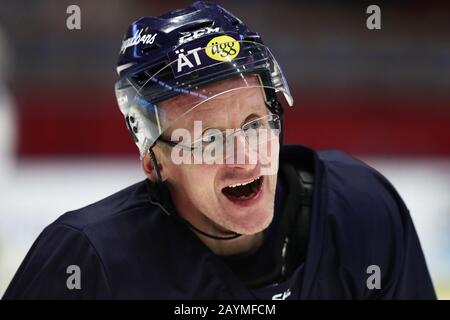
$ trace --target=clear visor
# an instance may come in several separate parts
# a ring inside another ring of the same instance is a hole
[[[239,129],[235,132],[249,132],[241,130],[254,119],[264,119],[259,123],[273,127],[268,107],[275,96],[292,107],[293,100],[283,74],[278,64],[267,47],[258,43],[246,41],[238,41],[229,36],[223,35],[211,39],[205,47],[179,47],[167,55],[167,61],[146,68],[130,76],[117,80],[115,87],[117,101],[143,157],[158,138],[174,141],[173,134],[175,130],[181,129],[192,134],[192,141],[205,143],[204,134],[205,130],[216,130],[216,137],[229,137],[230,135],[222,135],[229,129]],[[199,122],[201,132],[199,136]]]

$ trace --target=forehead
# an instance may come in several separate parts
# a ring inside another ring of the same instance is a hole
[[[201,88],[194,91],[195,95],[183,94],[159,103],[158,106],[163,110],[166,117],[173,120],[183,116],[182,118],[188,120],[204,120],[212,118],[219,118],[225,115],[249,113],[261,113],[265,112],[266,108],[264,101],[264,91],[260,84],[259,80],[256,76],[253,75],[242,78],[238,77],[221,81]]]

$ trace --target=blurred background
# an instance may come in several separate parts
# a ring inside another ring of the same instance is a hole
[[[305,2],[272,0],[242,1],[218,1],[261,34],[283,67],[295,99],[295,107],[286,112],[286,142],[301,143],[317,149],[338,148],[350,153],[372,165],[390,179],[404,199],[413,217],[439,298],[450,299],[450,7],[443,2],[423,1],[321,1],[310,4]],[[113,85],[116,78],[115,65],[122,38],[130,22],[144,15],[157,15],[176,8],[190,6],[190,1],[49,0],[35,1],[20,0],[10,1],[0,0],[0,297],[25,255],[42,229],[64,212],[87,205],[144,178],[139,165],[138,153],[127,131],[115,101]],[[375,3],[381,7],[381,30],[367,30],[366,25],[366,7]],[[67,30],[67,6],[77,4],[81,9],[81,30]]]

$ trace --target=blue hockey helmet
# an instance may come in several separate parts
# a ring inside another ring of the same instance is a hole
[[[238,18],[220,6],[212,3],[197,1],[190,7],[176,10],[157,17],[143,17],[131,24],[122,42],[117,68],[119,78],[114,86],[119,107],[124,116],[128,127],[143,157],[161,135],[175,119],[167,118],[157,103],[181,94],[192,95],[204,101],[211,99],[212,95],[198,89],[209,84],[233,77],[241,77],[242,81],[238,89],[254,86],[245,81],[247,75],[256,75],[262,88],[268,109],[273,113],[281,113],[282,109],[279,96],[283,97],[289,106],[293,106],[293,100],[281,69],[270,51],[263,43],[258,33],[252,31]],[[187,109],[192,110],[202,103],[196,103]]]

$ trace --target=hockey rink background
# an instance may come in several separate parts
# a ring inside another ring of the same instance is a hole
[[[365,28],[365,6],[359,1],[350,1],[338,6],[338,1],[328,1],[312,6],[296,1],[233,1],[220,1],[260,32],[284,69],[295,100],[295,108],[286,111],[286,143],[300,143],[319,149],[337,148],[348,152],[371,165],[389,179],[403,198],[410,211],[424,251],[435,288],[440,299],[450,299],[450,41],[450,7],[432,1],[393,5],[386,1],[378,1],[382,14],[382,30],[370,31]],[[1,296],[30,247],[43,228],[65,212],[85,206],[145,178],[140,168],[137,150],[128,134],[114,99],[115,62],[123,34],[130,21],[144,15],[157,15],[167,10],[190,5],[188,1],[159,2],[138,0],[132,1],[77,1],[82,13],[82,29],[75,31],[66,30],[66,8],[72,1],[0,1],[0,292]]]

